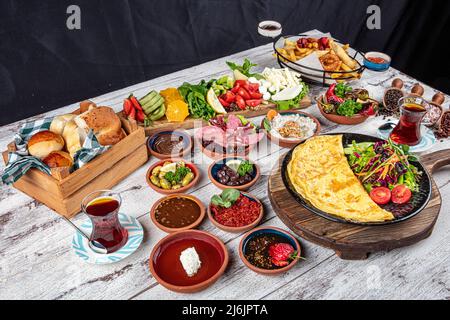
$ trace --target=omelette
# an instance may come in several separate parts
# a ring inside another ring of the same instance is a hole
[[[315,207],[320,210],[343,219],[362,223],[387,221],[395,219],[393,214],[379,207],[371,198],[353,172],[344,153],[342,142],[342,135],[335,135],[329,136],[325,135],[312,138],[294,149],[291,160],[287,167],[289,179],[297,192]]]

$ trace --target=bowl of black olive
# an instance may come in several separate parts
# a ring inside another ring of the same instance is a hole
[[[260,177],[260,167],[245,157],[239,157],[234,156],[230,157],[225,157],[216,161],[209,166],[208,175],[214,185],[221,189],[233,188],[241,191],[245,191],[252,187],[257,182]]]

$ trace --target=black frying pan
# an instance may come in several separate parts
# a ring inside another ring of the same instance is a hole
[[[335,222],[348,223],[360,225],[384,225],[396,223],[409,219],[416,215],[424,209],[430,200],[432,187],[431,179],[427,171],[420,162],[410,162],[415,166],[423,173],[419,182],[420,187],[420,192],[414,192],[411,199],[408,204],[399,205],[391,203],[380,207],[390,212],[396,217],[394,220],[383,222],[365,223],[347,220],[325,212],[315,207],[307,200],[302,197],[294,188],[288,176],[287,169],[288,164],[291,160],[294,148],[289,152],[287,154],[282,163],[282,179],[287,189],[294,197],[297,201],[307,209],[322,217]],[[373,142],[382,141],[382,139],[366,135],[350,133],[336,133],[328,135],[343,135],[343,145],[345,147],[355,141],[358,143],[363,142]]]

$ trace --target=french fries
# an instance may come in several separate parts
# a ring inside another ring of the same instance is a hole
[[[360,78],[361,74],[356,72],[352,72],[358,65],[356,61],[348,55],[347,51],[350,47],[349,43],[341,46],[329,38],[329,46],[324,46],[318,42],[323,39],[308,39],[308,42],[300,44],[301,48],[297,42],[285,40],[284,47],[276,49],[280,56],[279,57],[281,61],[286,62],[289,60],[295,62],[300,60],[314,53],[320,58],[328,54],[334,55],[342,62],[336,65],[338,70],[329,70],[326,72],[330,73],[330,77],[337,80],[341,79],[356,78]]]

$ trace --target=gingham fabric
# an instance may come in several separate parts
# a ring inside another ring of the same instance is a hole
[[[31,122],[27,122],[19,131],[14,138],[17,150],[16,152],[10,152],[8,164],[3,171],[1,178],[2,183],[7,184],[12,184],[22,177],[26,172],[32,168],[38,169],[45,173],[50,174],[51,172],[49,167],[40,160],[34,157],[29,155],[27,147],[28,140],[35,134],[42,131],[49,130],[53,118],[46,118]],[[74,165],[73,170],[76,170],[82,167],[92,159],[106,151],[110,147],[101,146],[92,131],[90,131],[87,136],[82,149],[77,152],[74,157]]]

